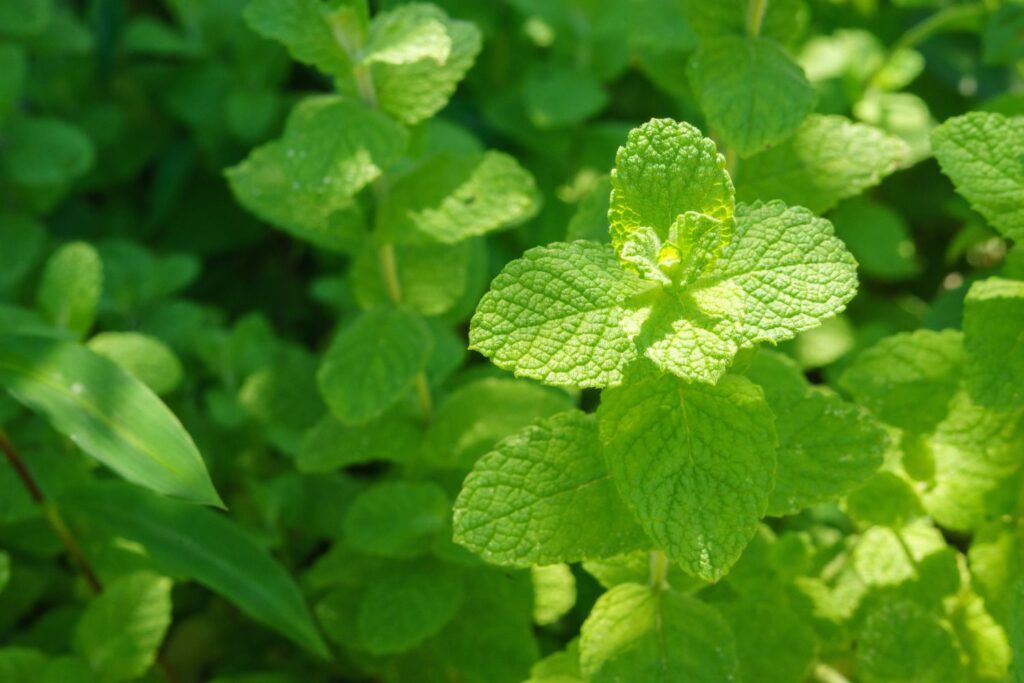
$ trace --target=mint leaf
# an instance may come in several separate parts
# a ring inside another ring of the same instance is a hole
[[[886,205],[859,198],[842,202],[829,216],[837,235],[842,239],[858,262],[860,269],[866,276],[885,281],[899,281],[909,279],[918,274],[921,268],[916,255],[916,248],[905,221],[898,213]]]
[[[556,129],[579,124],[597,113],[607,105],[608,97],[600,82],[589,70],[558,64],[545,64],[534,68],[527,75],[523,84],[523,105],[531,123],[541,129]]]
[[[725,159],[717,152],[714,142],[703,136],[694,126],[666,119],[655,119],[630,131],[626,144],[619,148],[611,178],[612,186],[609,214],[611,241],[619,253],[628,238],[641,227],[650,227],[662,241],[668,240],[670,228],[680,214],[691,211],[703,214],[723,223],[730,223],[733,211],[734,192],[731,180],[725,170]]]
[[[964,344],[969,357],[966,377],[973,396],[986,405],[995,406],[1006,409],[1024,405],[1024,282],[1000,278],[988,278],[974,283],[969,290],[964,305]]]
[[[381,13],[374,18],[370,25],[366,43],[362,51],[361,64],[379,63],[397,65],[407,64],[429,59],[440,65],[448,60],[452,47],[452,42],[441,14],[435,6],[426,4],[410,4]]]
[[[454,532],[456,541],[495,564],[528,566],[606,557],[644,546],[647,540],[619,496],[601,456],[595,418],[572,410],[541,421],[500,442],[496,448],[478,461],[464,483],[454,509]]]
[[[1013,654],[1013,662],[1011,666],[1012,679],[1014,683],[1021,683],[1024,679],[1024,579],[1019,579],[1013,586],[1010,598],[1010,618],[1007,631]]]
[[[352,502],[343,521],[344,537],[350,546],[369,555],[391,558],[414,558],[425,554],[439,533],[446,527],[450,513],[450,502],[444,490],[436,484],[429,482],[383,481],[367,489]]]
[[[769,405],[776,417],[775,423],[778,439],[776,476],[767,511],[771,515],[794,514],[802,509],[833,500],[870,476],[881,466],[890,439],[883,427],[862,408],[846,402],[828,390],[810,387],[794,364],[778,354],[761,351],[746,372],[747,377],[761,385]],[[796,373],[800,383],[790,383],[786,370]]]
[[[839,377],[838,385],[858,403],[866,407],[882,420],[892,425],[912,432],[927,433],[947,415],[951,398],[959,382],[966,359],[960,332],[949,330],[940,332],[924,330],[898,334],[886,338],[859,354]]]
[[[401,154],[407,142],[407,132],[387,116],[337,96],[320,95],[304,99],[293,109],[281,138],[254,149],[246,159],[225,172],[237,200],[254,214],[297,237],[328,249],[345,250],[351,242],[350,228],[345,225],[352,220],[345,214],[353,205],[353,197],[361,189],[379,177]]]
[[[715,606],[728,623],[734,637],[743,681],[763,681],[767,683],[780,683],[805,681],[816,659],[818,646],[816,634],[804,618],[790,607],[784,595],[753,594]]]
[[[766,511],[776,469],[774,418],[760,389],[744,378],[726,375],[715,385],[691,384],[641,367],[622,386],[606,389],[598,413],[600,436],[608,468],[620,492],[648,534],[669,556],[694,575],[713,582],[722,576],[736,560],[756,530],[759,519]]]
[[[136,377],[158,395],[166,394],[174,390],[182,382],[184,371],[181,362],[171,349],[157,338],[135,332],[104,332],[92,337],[87,344],[89,349],[112,360]]]
[[[694,599],[672,591],[656,592],[644,585],[625,583],[610,590],[598,599],[581,630],[580,653],[581,670],[586,680],[601,683],[616,681],[692,681],[696,683],[716,683],[739,679],[739,669],[735,646],[727,623],[714,609]]]
[[[712,130],[718,131],[724,141],[735,149],[741,157],[747,157],[788,137],[798,128],[813,107],[815,95],[802,70],[777,43],[769,39],[742,36],[725,36],[703,41],[688,63],[687,74]]]
[[[842,311],[857,291],[856,262],[833,232],[831,224],[801,207],[788,207],[780,201],[737,206],[735,235],[703,282],[696,283],[698,288],[728,284],[744,293],[742,322],[734,338],[743,347],[766,341],[777,343],[813,327]]]
[[[352,67],[351,61],[343,46],[337,39],[328,15],[326,5],[320,0],[250,0],[244,11],[245,20],[256,33],[284,44],[291,56],[297,61],[315,67],[326,74],[338,77],[349,75]]]
[[[541,418],[545,418],[573,407],[573,401],[567,394],[531,383],[502,378],[486,378],[467,383],[451,393],[440,406],[427,432],[423,445],[423,459],[433,467],[464,469],[471,468],[477,459],[495,447],[498,442]]]
[[[794,135],[780,144],[744,161],[736,181],[738,198],[743,201],[780,199],[790,205],[799,205],[819,214],[833,207],[842,199],[854,196],[875,185],[902,165],[910,152],[904,142],[870,126],[853,123],[839,116],[815,115],[808,117]]]
[[[344,424],[353,425],[364,423],[381,415],[412,389],[416,376],[425,368],[432,346],[432,337],[424,321],[415,314],[399,309],[383,307],[365,312],[337,334],[325,354],[317,375],[317,381],[324,399],[336,417]]]
[[[311,473],[331,472],[341,468],[375,461],[390,462],[412,462],[419,452],[422,429],[416,420],[396,410],[364,424],[353,426],[342,423],[331,415],[324,416],[304,436],[296,457],[296,467],[300,472]]]
[[[944,173],[951,178],[958,191],[970,201],[972,206],[1006,237],[1015,241],[1024,241],[1024,164],[1020,161],[1024,151],[1024,119],[1017,117],[1009,118],[997,113],[974,112],[950,119],[933,131],[932,140],[935,155]]]
[[[398,179],[392,187],[378,218],[381,234],[399,243],[433,241],[450,244],[515,225],[532,217],[538,209],[537,191],[532,176],[509,155],[492,150],[481,154],[457,155],[443,153],[434,155],[413,171]]]
[[[57,327],[65,329],[78,339],[84,337],[92,327],[96,317],[103,288],[103,265],[97,252],[90,244],[83,242],[73,242],[64,245],[52,254],[46,264],[36,295],[37,306],[50,322]]]
[[[416,12],[445,26],[450,45],[446,59],[441,62],[436,59],[439,53],[435,48],[432,55],[404,63],[390,63],[376,62],[370,66],[376,101],[381,109],[407,125],[414,125],[432,116],[442,109],[475,60],[481,48],[482,41],[480,32],[473,23],[449,19],[442,10],[432,5],[418,5]],[[388,14],[412,11],[399,8],[376,16],[374,23],[385,21]]]
[[[457,244],[425,244],[399,245],[394,248],[395,271],[404,304],[424,315],[431,316],[445,313],[458,303],[466,292],[471,264],[477,249],[466,240]],[[365,308],[388,304],[390,300],[384,274],[381,269],[379,247],[369,241],[356,257],[350,275],[356,299]]]
[[[92,600],[76,624],[74,634],[75,649],[88,663],[93,672],[102,680],[114,682],[125,681],[138,678],[152,666],[171,621],[171,580],[146,571],[121,577],[106,586],[103,593]]]
[[[902,601],[883,605],[869,615],[860,638],[856,656],[857,671],[866,683],[929,683],[964,681],[964,672],[952,635],[939,619],[910,602]]]
[[[535,566],[531,568],[534,596],[533,617],[535,623],[542,626],[555,623],[575,606],[577,596],[575,576],[568,564],[553,564],[544,566]]]
[[[638,354],[626,330],[629,314],[625,301],[650,287],[637,277],[622,270],[613,252],[605,245],[579,241],[534,248],[506,266],[491,284],[491,289],[480,302],[471,322],[469,339],[471,348],[487,356],[499,367],[513,371],[516,375],[540,380],[550,384],[586,387],[614,384],[621,381],[623,367]]]
[[[703,0],[682,0],[681,4],[687,20],[697,34],[704,40],[730,34],[746,34],[750,4],[748,0],[718,0],[714,3]],[[783,42],[793,41],[798,38],[808,23],[810,12],[805,0],[773,0],[765,4],[764,15],[762,23],[762,34]]]

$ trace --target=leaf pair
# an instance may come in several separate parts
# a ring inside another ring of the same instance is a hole
[[[621,384],[625,367],[642,355],[684,380],[713,383],[725,373],[737,351],[763,341],[781,342],[841,311],[856,292],[855,262],[826,221],[801,208],[775,203],[733,206],[733,187],[713,143],[688,124],[657,119],[631,132],[626,145],[619,150],[613,178],[609,216],[612,242],[619,259],[606,247],[586,242],[560,243],[533,249],[505,267],[481,302],[471,323],[470,344],[501,367],[547,383],[586,387]]]

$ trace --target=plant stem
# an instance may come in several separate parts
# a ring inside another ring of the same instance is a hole
[[[389,297],[394,304],[398,305],[402,303],[402,292],[397,270],[397,266],[394,247],[392,243],[388,243],[378,247],[378,258],[381,272]]]
[[[655,550],[650,552],[649,563],[649,585],[652,590],[656,592],[660,592],[668,588],[667,578],[670,565],[669,561],[664,551],[659,550]]]
[[[748,35],[752,37],[758,37],[761,31],[764,18],[768,4],[768,0],[750,0],[746,18],[746,27]]]

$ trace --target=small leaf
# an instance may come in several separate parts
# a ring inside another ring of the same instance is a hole
[[[1000,278],[990,278],[975,282],[969,289],[964,305],[964,343],[969,357],[966,375],[971,394],[982,404],[1004,409],[1024,406],[1024,355],[1021,344],[1024,339],[1024,282]]]
[[[47,262],[37,293],[37,305],[51,323],[60,328],[65,329],[80,338],[85,336],[92,327],[96,316],[103,285],[103,268],[99,255],[91,245],[83,242],[73,242],[63,246],[54,253]]]
[[[171,349],[158,339],[144,334],[133,332],[104,332],[91,338],[87,345],[89,349],[112,360],[148,386],[154,393],[161,395],[173,391],[183,379],[184,371],[180,361]]]
[[[171,579],[147,572],[141,572],[120,577],[104,587],[104,592],[92,600],[76,624],[74,634],[75,649],[88,663],[93,672],[103,680],[115,683],[139,678],[152,666],[171,621]]]
[[[19,402],[46,415],[55,429],[71,438],[82,450],[127,479],[161,493],[204,504],[223,505],[207,473],[205,464],[192,439],[172,412],[143,384],[111,361],[72,342],[31,336],[0,335],[0,382]]]
[[[408,64],[429,58],[441,66],[448,60],[452,45],[445,23],[438,18],[437,8],[425,3],[400,6],[378,14],[371,23],[361,62],[365,64],[378,63],[397,65]]]

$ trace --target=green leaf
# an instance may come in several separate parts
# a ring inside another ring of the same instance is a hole
[[[1009,612],[1010,616],[1007,633],[1013,654],[1013,661],[1011,665],[1011,671],[1013,683],[1024,683],[1024,579],[1019,579],[1014,585],[1011,592]]]
[[[145,384],[156,394],[161,395],[174,391],[183,379],[184,371],[180,361],[173,351],[157,338],[135,332],[104,332],[92,337],[87,344],[89,349],[112,360]]]
[[[360,645],[373,654],[380,655],[397,653],[411,649],[437,632],[454,617],[460,606],[463,596],[461,577],[450,568],[439,565],[416,565],[405,567],[400,566],[381,576],[375,577],[367,587],[359,606],[357,618],[357,631]]]
[[[780,201],[737,206],[735,236],[704,280],[697,283],[698,289],[726,284],[743,292],[743,312],[742,323],[734,338],[742,348],[766,341],[776,343],[792,338],[798,333],[818,326],[823,321],[841,312],[857,291],[856,262],[833,232],[831,224],[801,207],[788,207]]]
[[[321,0],[251,0],[244,9],[245,20],[256,33],[284,44],[291,56],[297,61],[317,68],[324,73],[338,77],[351,75],[352,64],[343,46],[336,37],[325,6]]]
[[[518,376],[537,379],[549,384],[585,387],[598,387],[621,382],[623,367],[638,354],[627,330],[628,312],[625,301],[651,287],[636,276],[621,269],[614,253],[605,245],[578,241],[534,248],[506,266],[491,284],[491,289],[482,299],[471,322],[469,339],[471,348],[490,358],[497,366],[514,372]]]
[[[418,374],[423,371],[431,352],[432,338],[425,322],[417,315],[400,309],[376,308],[364,313],[337,334],[325,354],[317,376],[321,392],[334,415],[344,424],[359,425],[380,416],[411,390]]]
[[[340,97],[323,95],[305,98],[296,106],[289,117],[282,137],[256,148],[239,164],[226,170],[227,178],[238,201],[254,214],[299,238],[328,249],[343,250],[351,246],[350,215],[356,193],[379,177],[402,154],[407,142],[408,133],[386,115]]]
[[[688,64],[688,76],[712,130],[718,131],[725,142],[734,148],[741,157],[747,157],[788,137],[799,127],[814,105],[815,95],[802,70],[777,43],[769,39],[735,36],[725,36],[703,42]]]
[[[854,196],[875,185],[902,165],[910,152],[904,142],[870,126],[852,123],[841,116],[810,115],[792,137],[772,148],[743,161],[736,183],[738,198],[743,201],[780,199],[792,206],[804,206],[818,215],[833,207],[842,199]]]
[[[919,273],[920,267],[916,255],[916,248],[906,224],[900,215],[886,205],[858,198],[842,202],[829,216],[837,234],[848,247],[865,275],[883,281],[894,281],[910,279]]]
[[[156,496],[138,488],[119,482],[93,483],[70,492],[60,499],[71,517],[101,528],[111,535],[142,547],[153,566],[169,576],[191,578],[224,597],[250,616],[316,654],[326,658],[327,652],[298,588],[283,568],[245,532],[228,519],[212,511]]]
[[[429,549],[448,522],[450,514],[450,502],[445,491],[436,484],[429,482],[384,481],[367,489],[352,502],[343,521],[345,539],[353,548],[373,556],[396,558],[414,558],[422,555]]]
[[[356,426],[345,425],[331,415],[323,416],[315,426],[306,433],[296,457],[296,466],[300,472],[313,473],[328,472],[354,465],[377,461],[392,462],[412,462],[419,452],[422,430],[417,420],[396,411],[369,422]]]
[[[7,585],[9,581],[11,573],[11,563],[10,556],[7,552],[0,551],[0,592],[2,592]]]
[[[817,638],[811,626],[789,606],[783,595],[752,595],[716,606],[728,623],[736,642],[742,680],[764,683],[800,683],[806,680],[815,661],[817,653]]]
[[[954,683],[965,680],[963,668],[952,635],[942,622],[913,603],[902,601],[883,605],[868,616],[856,652],[857,677],[868,683]]]
[[[15,110],[16,104],[21,95],[27,70],[27,62],[24,49],[19,45],[3,42],[0,46],[0,124]]]
[[[518,432],[535,421],[572,408],[575,403],[568,394],[531,383],[504,378],[484,378],[463,385],[449,395],[439,408],[427,432],[423,448],[423,458],[430,466],[445,468],[468,469],[483,455],[494,448],[499,441]]]
[[[454,539],[491,563],[523,567],[606,557],[646,546],[647,540],[619,496],[601,455],[595,418],[572,410],[540,421],[499,443],[495,450],[480,458],[465,481],[454,508]]]
[[[104,592],[92,600],[76,624],[74,634],[74,648],[88,663],[93,672],[105,681],[117,682],[135,679],[141,676],[154,664],[158,651],[171,622],[171,579],[148,572],[141,572],[120,577],[104,587]]]
[[[69,437],[78,447],[128,480],[165,494],[202,504],[223,505],[209,478],[204,461],[191,438],[171,411],[144,385],[114,363],[72,342],[33,336],[0,335],[0,382],[19,402],[46,415],[55,429]]]
[[[656,593],[646,586],[625,582],[600,596],[581,629],[580,662],[585,679],[597,683],[621,681],[717,683],[737,680],[740,674],[734,641],[726,622],[714,609],[692,598],[669,591]]]
[[[969,290],[964,305],[964,344],[968,354],[967,379],[972,395],[983,404],[1006,409],[1024,405],[1024,314],[1024,282],[999,278],[988,278],[974,283]]]
[[[16,38],[28,38],[41,34],[50,22],[54,12],[54,4],[52,0],[0,0],[0,34]]]
[[[612,243],[619,253],[628,238],[641,227],[653,228],[660,240],[667,241],[670,227],[682,213],[691,211],[703,214],[723,223],[731,223],[735,192],[725,168],[725,160],[717,151],[713,141],[705,137],[692,125],[666,119],[654,119],[630,132],[626,144],[619,148],[611,178],[612,186],[609,214]]]
[[[432,241],[451,244],[521,223],[534,215],[539,207],[536,187],[532,177],[513,157],[500,152],[488,151],[480,154],[458,155],[443,153],[433,155],[411,172],[401,177],[390,189],[387,202],[382,205],[378,223],[382,235],[398,243]]]
[[[531,575],[533,582],[534,601],[533,614],[534,622],[539,625],[548,625],[556,622],[572,609],[576,602],[577,593],[575,577],[568,564],[554,564],[543,566],[535,566],[531,568]]]
[[[750,5],[749,0],[717,0],[711,3],[704,0],[682,0],[681,4],[686,18],[694,31],[704,40],[730,34],[743,35],[747,34],[747,24]],[[805,0],[772,0],[765,5],[761,34],[783,42],[791,42],[799,38],[808,22],[810,13]]]
[[[534,68],[527,74],[523,84],[523,104],[530,122],[539,129],[557,129],[579,124],[599,112],[608,102],[608,96],[594,75],[585,69],[558,64],[544,64]]]
[[[973,112],[946,121],[931,134],[934,153],[944,173],[951,178],[958,191],[970,201],[972,206],[1006,237],[1016,241],[1024,241],[1024,165],[1020,162],[1024,151],[1024,118],[1018,117],[1008,118],[996,113]]]
[[[761,351],[746,372],[747,377],[761,385],[769,405],[776,418],[775,424],[778,438],[776,477],[767,512],[774,516],[793,514],[803,509],[833,500],[868,478],[882,465],[884,455],[889,445],[889,438],[884,428],[862,408],[846,402],[828,390],[810,387],[794,364],[780,355]],[[784,371],[779,365],[796,373],[800,383],[793,387],[788,378],[778,379]]]
[[[914,519],[923,515],[924,511],[919,495],[905,479],[891,472],[882,471],[870,479],[862,486],[852,491],[846,498],[846,510],[849,516],[857,522],[865,526],[885,526],[897,530],[905,526]]]
[[[379,63],[401,65],[429,59],[442,66],[448,60],[453,45],[442,16],[434,5],[418,4],[398,6],[392,10],[383,12],[376,16],[370,25],[367,41],[362,51],[361,64]]]
[[[947,415],[950,401],[959,383],[965,359],[961,332],[950,330],[941,331],[920,330],[912,333],[902,333],[887,337],[858,355],[838,379],[838,386],[888,424],[913,432],[927,433]]]
[[[0,253],[0,290],[9,289],[21,282],[35,266],[41,253],[47,236],[46,231],[41,223],[26,214],[6,214],[0,214],[0,241],[5,247]]]
[[[469,271],[475,251],[467,240],[456,244],[429,244],[398,245],[394,247],[395,270],[403,303],[423,315],[431,316],[443,314],[460,301],[468,286]],[[351,273],[355,297],[362,307],[369,308],[389,303],[390,299],[381,265],[377,246],[369,242],[356,258]],[[390,201],[384,206],[392,206]]]
[[[693,575],[712,581],[719,579],[737,559],[757,529],[758,520],[766,511],[776,468],[774,419],[760,389],[744,378],[726,375],[715,385],[687,384],[670,375],[661,375],[641,367],[625,385],[605,390],[598,412],[600,436],[608,468],[620,492],[654,542]]]
[[[78,338],[84,337],[93,326],[103,288],[103,268],[99,255],[92,246],[84,242],[73,242],[62,246],[47,261],[36,295],[37,306],[51,323],[70,332]]]
[[[61,188],[80,178],[92,167],[94,160],[94,149],[91,141],[80,129],[57,119],[16,117],[5,127],[5,149],[0,158],[0,173],[21,185],[35,189]]]
[[[481,48],[482,41],[479,29],[470,22],[449,19],[442,10],[434,6],[420,5],[418,11],[425,17],[431,16],[446,27],[450,48],[446,59],[442,62],[435,60],[436,54],[409,63],[391,64],[378,62],[371,65],[371,73],[376,99],[381,109],[407,125],[414,125],[432,116],[443,108],[459,83],[473,64]],[[374,23],[384,21],[387,13],[382,13],[375,18]],[[397,9],[390,12],[408,11]]]

